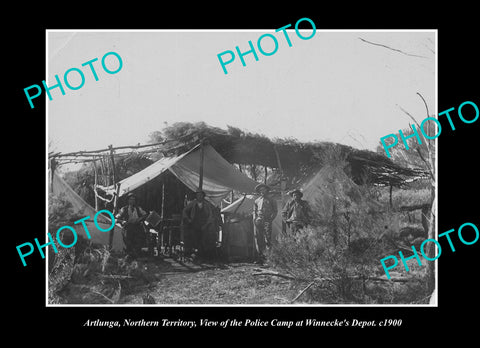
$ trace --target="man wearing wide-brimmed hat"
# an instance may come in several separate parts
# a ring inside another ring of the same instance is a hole
[[[302,199],[303,194],[300,190],[296,189],[289,192],[289,195],[293,197],[290,201],[286,203],[282,211],[282,217],[291,232],[294,233],[305,227],[310,224],[311,220],[311,212],[310,207],[307,201]]]
[[[135,258],[139,256],[142,247],[145,241],[146,232],[142,223],[142,219],[146,217],[147,213],[136,203],[136,195],[132,193],[127,194],[128,204],[121,208],[119,212],[115,218],[122,223],[122,233],[126,249],[126,252],[130,257]]]
[[[195,250],[197,250],[201,258],[206,259],[212,258],[215,252],[216,242],[218,238],[218,225],[215,214],[215,207],[207,201],[205,199],[206,195],[204,191],[199,190],[195,193],[196,198],[188,203],[184,209],[182,215],[182,222],[185,234],[185,250],[187,254],[195,253]]]
[[[254,205],[253,215],[254,229],[255,245],[257,253],[257,262],[262,264],[265,260],[265,250],[271,246],[272,222],[277,214],[277,205],[274,199],[269,195],[270,187],[265,184],[260,184],[255,187],[255,191],[260,194],[260,197],[255,200]]]

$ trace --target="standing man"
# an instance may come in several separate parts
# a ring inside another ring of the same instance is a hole
[[[186,244],[187,253],[192,251],[195,253],[196,248],[199,252],[200,256],[204,258],[209,258],[214,257],[216,245],[218,228],[216,224],[215,209],[210,203],[205,200],[206,193],[202,191],[197,191],[195,199],[189,202],[183,211],[182,218],[182,222],[185,228],[187,245]]]
[[[296,189],[288,193],[294,198],[286,203],[282,211],[282,217],[285,222],[291,233],[295,233],[301,229],[302,229],[311,223],[311,212],[309,204],[306,200],[302,200],[303,194],[300,190]]]
[[[126,248],[126,252],[131,258],[137,258],[145,241],[145,237],[146,233],[142,221],[148,214],[136,203],[136,198],[135,194],[131,193],[128,196],[128,204],[121,208],[115,219],[117,220],[123,221],[122,226],[122,232],[123,238]]]
[[[255,200],[253,209],[254,237],[257,254],[257,258],[256,263],[262,264],[265,260],[265,255],[264,255],[266,248],[270,248],[271,244],[272,222],[276,216],[278,211],[277,209],[277,205],[274,199],[270,197],[269,193],[270,191],[270,187],[264,184],[260,184],[255,187],[256,192],[260,193],[260,197]]]

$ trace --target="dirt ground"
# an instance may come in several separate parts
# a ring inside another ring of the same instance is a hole
[[[138,261],[140,267],[152,274],[155,280],[149,281],[147,285],[142,287],[133,287],[119,299],[119,304],[144,304],[144,298],[147,294],[151,296],[156,304],[287,304],[296,297],[299,291],[292,281],[275,276],[253,275],[260,271],[260,266],[250,263],[209,264],[203,263],[199,265],[187,262],[180,262],[167,258],[162,259]],[[266,271],[270,267],[262,265],[261,270]],[[302,303],[300,299],[295,303]]]
[[[423,267],[412,265],[409,274],[391,272],[392,276],[398,277],[407,276],[414,280],[405,283],[371,282],[365,284],[362,291],[358,282],[350,285],[357,288],[348,290],[353,296],[342,298],[338,292],[340,288],[320,286],[309,288],[310,282],[294,281],[275,275],[279,271],[268,265],[261,266],[247,262],[211,263],[194,263],[190,261],[180,261],[163,255],[154,257],[143,257],[133,261],[122,255],[112,255],[100,249],[93,249],[77,258],[72,267],[73,259],[64,253],[60,268],[50,276],[49,303],[55,304],[170,305],[250,305],[263,304],[267,305],[304,304],[367,303],[425,303],[427,299],[422,283],[413,279],[422,277]],[[336,286],[350,284],[339,282]]]

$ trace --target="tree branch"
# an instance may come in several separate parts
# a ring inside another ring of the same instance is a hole
[[[434,168],[431,166],[433,165],[431,157],[431,150],[430,145],[427,140],[426,142],[425,140],[425,145],[427,149],[427,153],[429,154],[429,160],[431,161],[427,162],[427,161],[420,152],[419,148],[416,149],[419,155],[422,160],[427,166],[429,173],[429,174],[433,181],[434,181]],[[417,120],[407,111],[397,104],[398,107],[408,116],[412,119],[419,129],[421,129],[421,127]],[[424,101],[425,103],[425,101],[421,95],[417,92]],[[427,108],[427,114],[428,112],[428,106]]]
[[[291,302],[292,303],[293,303],[306,291],[312,286],[315,284],[315,281],[313,281],[307,285],[308,286],[304,288]]]
[[[425,58],[429,58],[424,56],[407,53],[401,50],[397,49],[381,44],[372,42],[359,37],[360,40],[370,44],[386,48],[393,51],[398,52],[405,55],[414,57]]]
[[[435,181],[434,175],[433,173],[433,169],[431,167],[430,162],[429,162],[425,159],[421,153],[420,149],[418,148],[416,148],[416,150],[420,157],[427,166],[428,170],[429,170],[429,174],[432,180]]]
[[[385,277],[374,277],[354,276],[350,276],[347,278],[354,280],[386,281],[399,282],[408,282],[410,281],[421,280],[416,278],[397,277],[393,277],[389,279]],[[253,269],[258,272],[251,275],[255,276],[262,275],[275,276],[291,280],[300,281],[307,281],[307,279],[298,278],[280,273],[272,271],[264,271],[260,269]],[[340,277],[321,277],[317,278],[313,278],[313,282],[310,278],[311,284],[309,287],[318,282],[327,281],[332,282],[336,280],[340,279]],[[407,251],[412,251],[401,247],[399,247]],[[303,290],[306,291],[306,289]]]
[[[401,106],[397,104],[398,107],[408,116],[409,116],[418,127],[420,130],[420,125],[416,119],[407,111],[401,107]]]
[[[432,150],[427,140],[426,144],[428,152],[429,157],[429,161],[431,170],[431,176],[433,181],[435,182],[434,173],[435,175],[435,169],[434,165],[433,156]],[[417,96],[418,94],[424,103],[426,109],[427,117],[427,118],[431,116],[429,116],[429,111],[428,106],[423,96],[418,92],[417,91]]]
[[[426,102],[423,96],[418,92],[416,94],[420,96],[420,97],[423,101],[426,109],[427,117],[429,117],[430,116],[427,103]]]
[[[256,273],[251,274],[254,276],[261,275],[266,275],[275,276],[291,280],[301,280],[295,277],[283,274],[277,272],[269,271],[264,271],[260,269],[253,269],[258,272]]]

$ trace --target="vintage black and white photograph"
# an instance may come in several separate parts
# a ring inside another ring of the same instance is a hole
[[[437,248],[430,240],[437,237],[437,140],[439,133],[437,102],[437,30],[321,30],[310,20],[299,18],[283,29],[221,30],[46,30],[46,95],[47,120],[47,230],[56,241],[57,252],[48,246],[46,306],[437,306]],[[29,103],[36,105],[35,89],[31,89]]]

